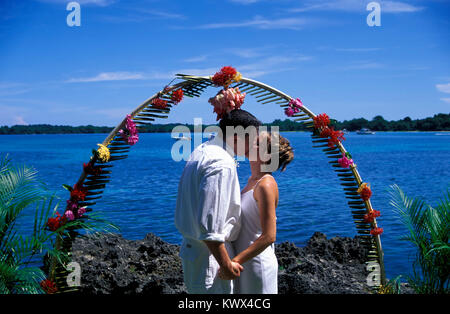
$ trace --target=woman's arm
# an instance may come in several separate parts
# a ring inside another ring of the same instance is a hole
[[[231,260],[242,265],[242,264],[258,255],[276,240],[276,205],[278,201],[278,190],[277,185],[274,179],[270,178],[271,179],[263,179],[254,190],[254,196],[259,208],[262,230],[261,236],[251,245]]]

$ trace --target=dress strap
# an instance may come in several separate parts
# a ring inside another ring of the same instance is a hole
[[[265,176],[270,175],[271,174],[266,174],[264,175],[258,180],[254,186],[254,189],[257,185]]]
[[[270,175],[272,174],[266,174],[262,176],[257,182],[258,182],[264,178],[265,176]]]

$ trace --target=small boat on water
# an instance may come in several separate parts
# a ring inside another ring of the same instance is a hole
[[[171,137],[175,140],[188,140],[192,139],[188,136],[180,135],[182,136],[173,136]]]
[[[209,134],[208,140],[210,140],[214,138],[217,134],[216,132],[213,132]]]
[[[357,134],[364,135],[371,135],[375,134],[375,132],[370,130],[367,128],[362,128],[356,132]]]
[[[345,128],[341,131],[345,134],[351,133]]]

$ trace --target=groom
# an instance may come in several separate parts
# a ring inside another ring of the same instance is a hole
[[[179,184],[175,218],[176,227],[183,236],[183,241],[180,252],[183,267],[184,281],[189,293],[210,293],[227,294],[232,293],[232,279],[239,277],[243,268],[240,264],[230,261],[235,256],[230,243],[236,239],[240,229],[240,189],[234,157],[238,152],[242,154],[242,147],[238,150],[239,143],[245,144],[244,153],[248,156],[249,146],[249,134],[242,134],[234,132],[234,128],[245,129],[251,126],[255,130],[261,125],[260,121],[246,110],[234,109],[219,122],[220,131],[216,137],[198,146],[191,154],[185,166]],[[219,267],[223,273],[221,280],[218,276]]]

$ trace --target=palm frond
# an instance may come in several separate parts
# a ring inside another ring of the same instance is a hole
[[[449,293],[449,288],[450,266],[448,262],[450,260],[449,235],[450,198],[447,190],[447,196],[439,203],[437,207],[432,207],[419,198],[413,199],[408,198],[404,193],[397,185],[393,185],[390,190],[391,200],[391,204],[395,209],[399,215],[400,219],[408,230],[408,235],[401,238],[412,243],[416,248],[416,259],[413,263],[413,276],[407,278],[411,285],[417,293]]]

